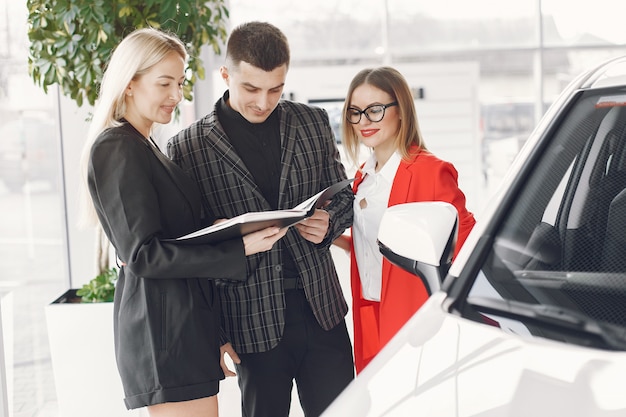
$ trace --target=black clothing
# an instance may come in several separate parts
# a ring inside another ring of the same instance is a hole
[[[89,189],[99,218],[105,232],[123,264],[116,287],[114,305],[114,325],[116,358],[124,389],[126,407],[135,408],[166,402],[188,400],[215,395],[218,381],[224,378],[219,362],[220,301],[213,281],[205,278],[226,278],[232,280],[244,280],[246,276],[246,261],[242,239],[234,239],[215,245],[192,245],[166,241],[200,228],[201,198],[197,184],[130,125],[126,123],[119,127],[108,129],[97,138],[92,148],[88,176]]]

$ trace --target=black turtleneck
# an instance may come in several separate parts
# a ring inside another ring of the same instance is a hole
[[[252,175],[261,192],[273,209],[278,209],[278,200],[281,163],[281,143],[278,117],[275,110],[263,123],[251,123],[238,112],[232,109],[227,103],[229,95],[227,90],[217,106],[218,118],[226,133],[230,142]]]
[[[227,90],[217,105],[217,116],[230,142],[252,175],[261,192],[273,209],[278,209],[279,185],[281,165],[281,143],[279,123],[279,119],[276,111],[272,112],[268,118],[262,123],[251,123],[238,112],[232,109],[227,103],[230,94]],[[285,249],[285,244],[281,238],[280,244],[283,262],[283,277],[298,277],[298,270],[289,251]]]

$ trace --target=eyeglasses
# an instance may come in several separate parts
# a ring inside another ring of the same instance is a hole
[[[398,102],[393,102],[388,104],[382,105],[371,105],[367,107],[363,110],[359,110],[356,108],[351,107],[347,109],[347,113],[346,118],[349,123],[354,124],[358,124],[361,120],[361,116],[365,115],[368,120],[372,122],[380,122],[384,117],[386,108],[398,105]]]

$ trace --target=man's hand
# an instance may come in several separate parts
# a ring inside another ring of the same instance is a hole
[[[220,347],[220,365],[226,377],[232,376],[236,376],[236,373],[228,368],[225,359],[225,354],[228,354],[233,363],[239,364],[241,361],[238,355],[235,351],[231,344],[232,343],[226,343]]]
[[[303,238],[313,243],[318,244],[322,242],[328,231],[330,221],[328,212],[317,208],[312,216],[295,225],[296,228]]]

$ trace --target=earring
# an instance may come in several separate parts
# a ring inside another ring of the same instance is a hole
[[[127,96],[132,97],[133,96],[132,92],[128,92],[127,95]]]

